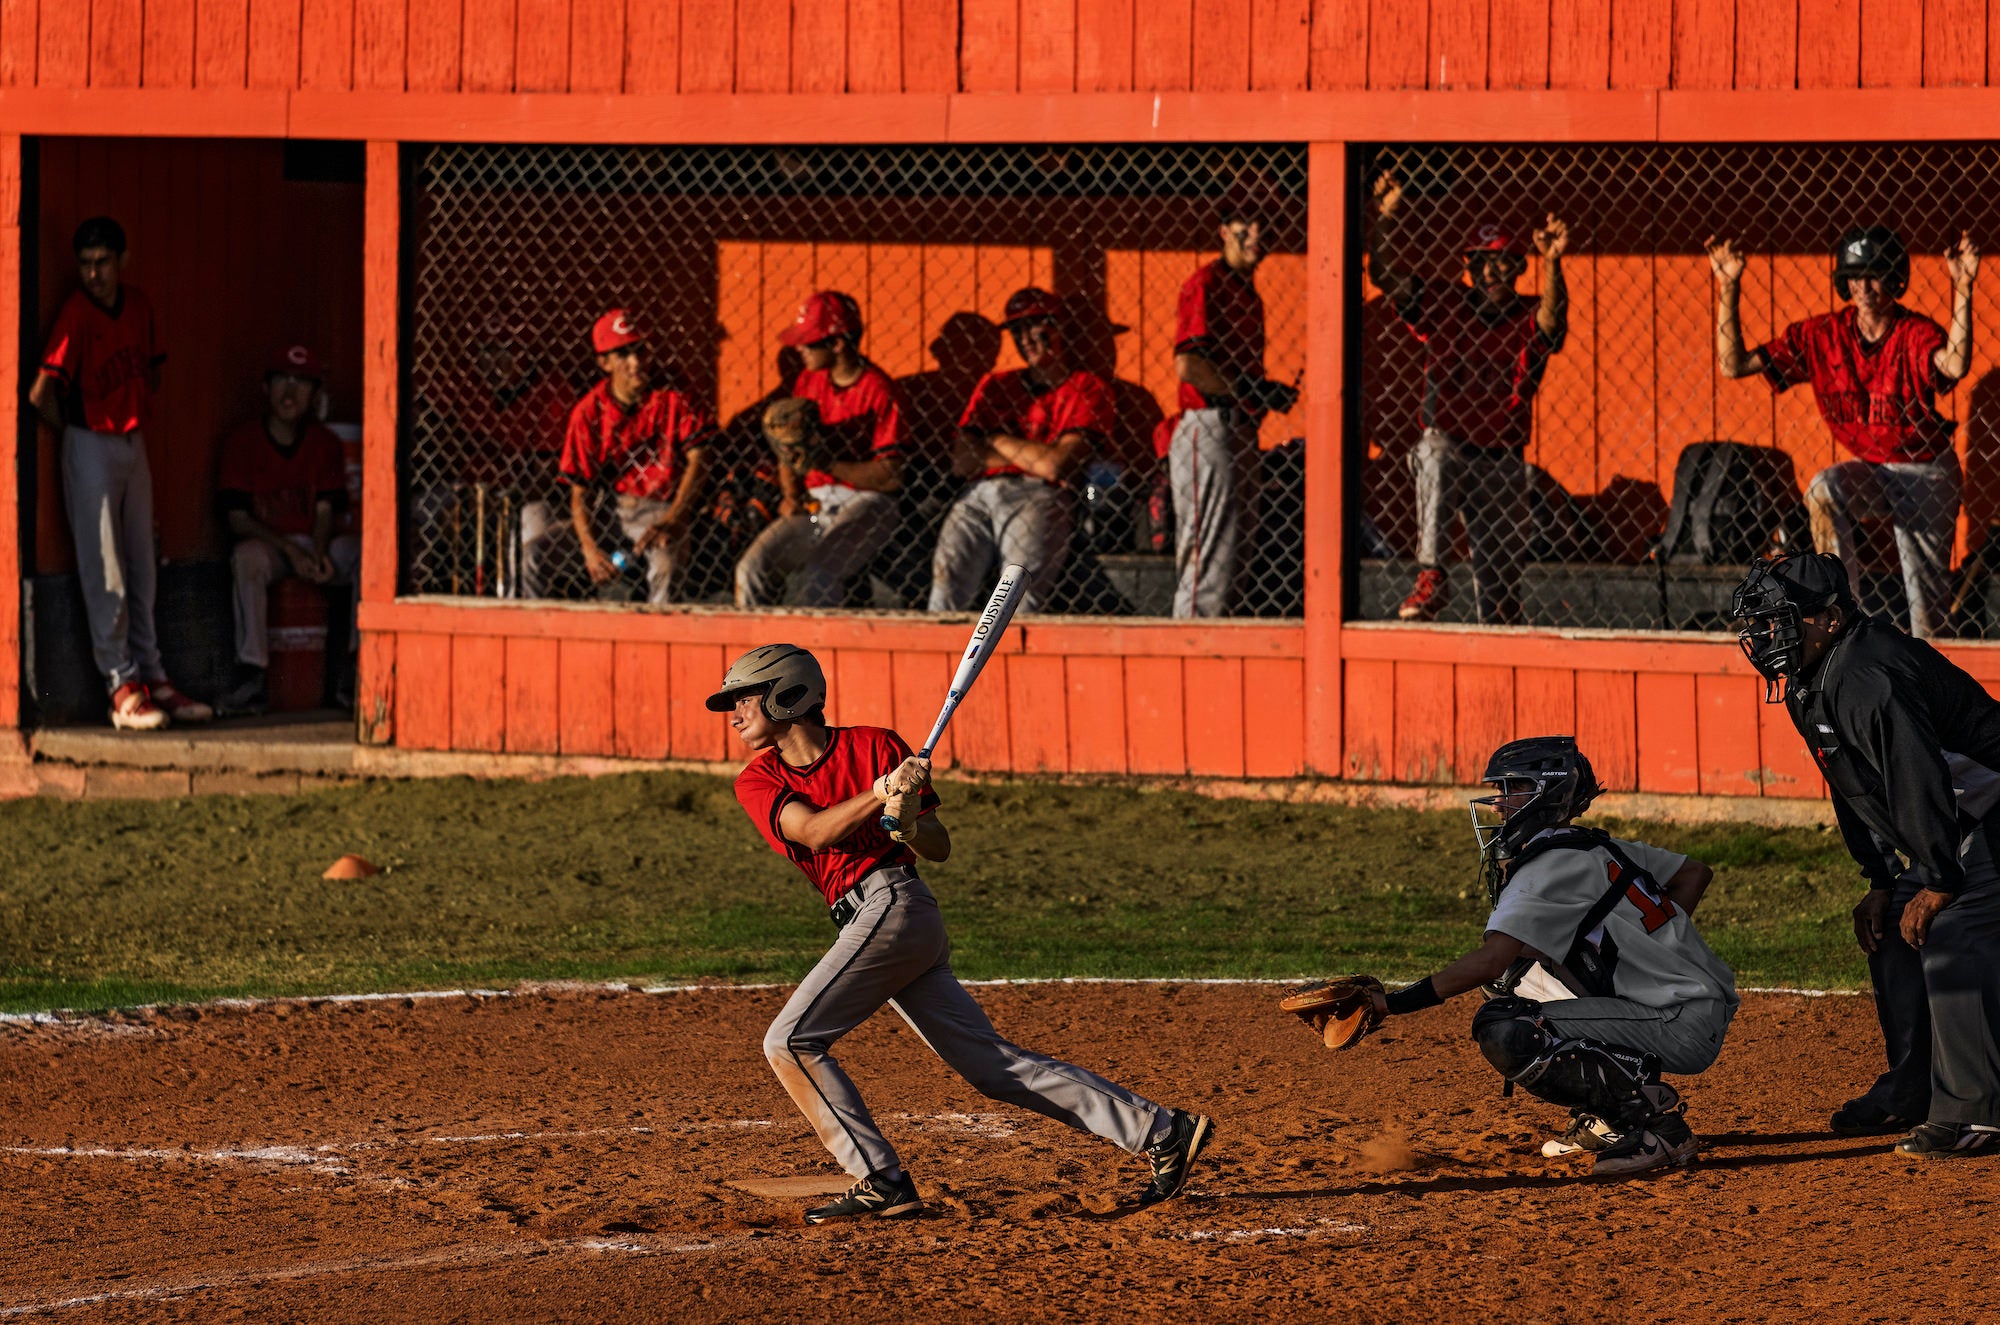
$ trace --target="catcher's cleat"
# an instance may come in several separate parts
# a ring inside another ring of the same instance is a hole
[[[1445,570],[1433,567],[1419,570],[1413,590],[1398,607],[1397,618],[1407,621],[1427,621],[1435,619],[1449,598],[1449,583]]]
[[[924,1207],[910,1176],[905,1172],[902,1177],[892,1180],[881,1174],[871,1174],[857,1181],[838,1199],[825,1205],[804,1212],[805,1222],[815,1225],[835,1220],[870,1216],[889,1219],[912,1217]]]
[[[1920,1120],[1892,1113],[1865,1096],[1847,1102],[1834,1112],[1830,1121],[1831,1130],[1837,1135],[1850,1136],[1891,1135],[1909,1132]]]
[[[1593,1176],[1622,1176],[1664,1167],[1684,1167],[1691,1161],[1699,1148],[1699,1142],[1679,1112],[1656,1114],[1642,1126],[1620,1138],[1594,1158],[1592,1169]]]
[[[1894,1148],[1898,1154],[1929,1158],[1950,1158],[2000,1153],[2000,1131],[1963,1124],[1927,1122],[1916,1125]]]
[[[1575,1114],[1569,1127],[1563,1134],[1545,1141],[1541,1149],[1543,1157],[1556,1158],[1581,1153],[1597,1154],[1604,1151],[1620,1140],[1620,1135],[1607,1121],[1587,1112],[1580,1111]]]
[[[1215,1125],[1209,1117],[1174,1109],[1171,1130],[1166,1140],[1148,1151],[1152,1166],[1151,1180],[1138,1193],[1137,1204],[1143,1208],[1172,1198],[1185,1188],[1192,1164],[1214,1139]]]

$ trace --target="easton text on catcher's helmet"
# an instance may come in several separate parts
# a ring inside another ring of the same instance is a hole
[[[1522,738],[1502,745],[1492,755],[1480,780],[1497,788],[1497,794],[1470,800],[1473,825],[1481,851],[1481,872],[1491,900],[1496,902],[1506,880],[1507,865],[1528,841],[1545,829],[1558,826],[1583,813],[1602,790],[1589,762],[1570,735]]]
[[[795,645],[782,643],[757,647],[736,660],[727,671],[719,689],[706,700],[706,707],[713,712],[726,712],[733,708],[738,696],[747,691],[762,691],[762,709],[773,721],[790,721],[807,713],[825,702],[827,687],[823,671],[811,653]]]
[[[1882,279],[1890,298],[1899,298],[1908,287],[1910,268],[1909,253],[1900,237],[1888,227],[1878,225],[1851,229],[1839,239],[1834,256],[1833,282],[1837,293],[1843,300],[1850,297],[1850,278],[1870,275]]]
[[[1755,564],[1733,592],[1730,609],[1743,653],[1766,682],[1766,703],[1781,703],[1789,680],[1796,677],[1801,661],[1802,617],[1839,605],[1851,619],[1857,612],[1844,564],[1832,554],[1814,553],[1794,554]]]

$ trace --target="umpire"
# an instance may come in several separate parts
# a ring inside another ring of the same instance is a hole
[[[1910,1156],[1952,1157],[2000,1151],[2000,892],[1992,839],[2000,779],[2000,706],[1977,681],[1928,644],[1858,610],[1840,559],[1815,552],[1757,564],[1736,590],[1731,604],[1741,646],[1766,681],[1766,702],[1783,702],[1827,781],[1842,837],[1870,886],[1853,913],[1856,938],[1868,959],[1889,1065],[1870,1090],[1833,1113],[1832,1128],[1843,1134],[1890,1134],[1909,1129],[1894,1149]]]

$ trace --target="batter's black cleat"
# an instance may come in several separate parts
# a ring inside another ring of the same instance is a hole
[[[825,1205],[804,1212],[805,1222],[815,1225],[841,1219],[872,1217],[890,1219],[911,1217],[920,1212],[924,1205],[906,1171],[900,1178],[892,1180],[882,1174],[872,1174],[857,1181],[840,1198]]]
[[[2000,1153],[2000,1132],[1961,1124],[1924,1122],[1915,1126],[1894,1148],[1897,1154],[1928,1158],[1949,1158]]]
[[[1168,1200],[1181,1193],[1186,1185],[1192,1164],[1214,1139],[1215,1125],[1209,1117],[1174,1109],[1170,1133],[1166,1140],[1148,1150],[1152,1168],[1151,1181],[1138,1192],[1137,1205],[1144,1207]]]
[[[1830,1121],[1831,1130],[1837,1135],[1848,1136],[1890,1135],[1907,1133],[1919,1120],[1890,1112],[1868,1097],[1864,1096],[1847,1102],[1834,1112]]]

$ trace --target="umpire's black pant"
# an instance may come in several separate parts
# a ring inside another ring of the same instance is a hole
[[[1965,888],[1935,918],[1924,947],[1912,948],[1901,936],[1899,926],[1904,907],[1921,885],[1907,874],[1895,889],[1884,936],[1869,964],[1889,1065],[1865,1096],[1883,1109],[1904,1117],[1943,1123],[2000,1126],[2000,878],[1990,838],[1995,821],[1991,819],[1972,834],[1963,857]]]

